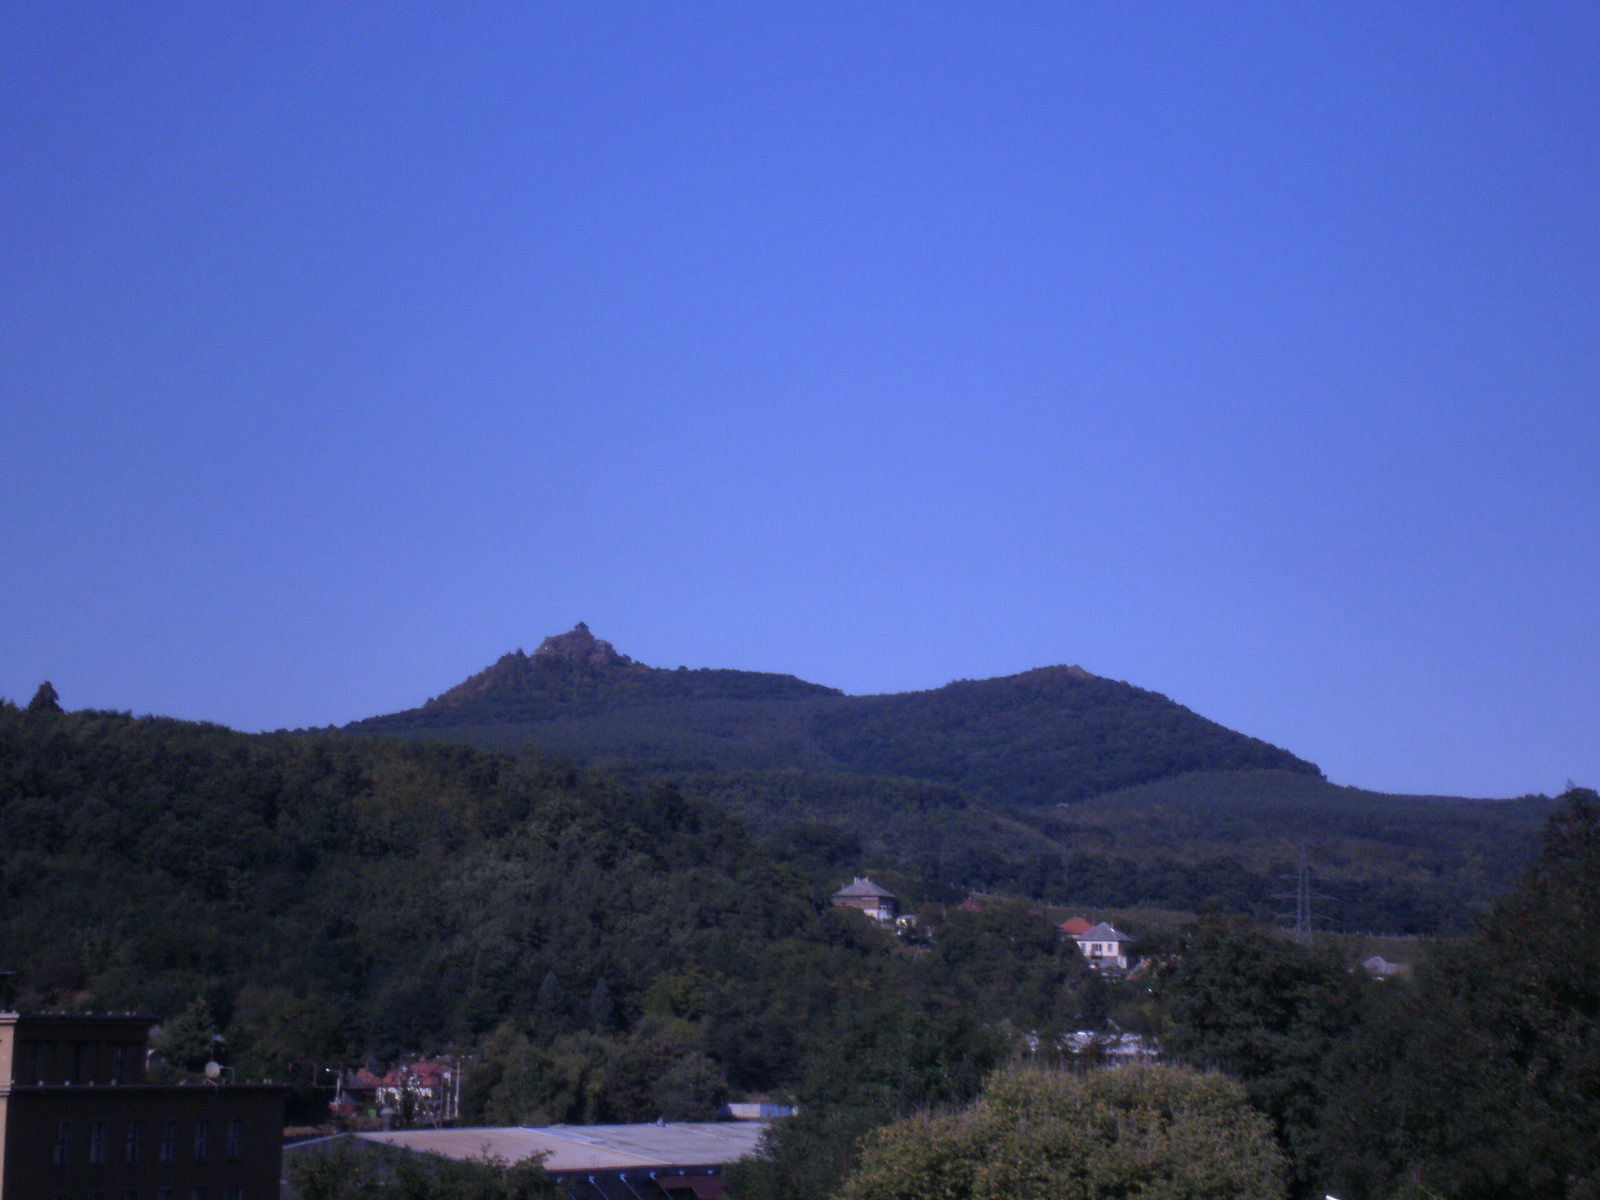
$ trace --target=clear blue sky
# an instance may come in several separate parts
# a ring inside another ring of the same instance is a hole
[[[641,662],[785,671],[856,693],[909,690],[1062,662],[1135,683],[1318,762],[1333,780],[1386,790],[1498,796],[1600,781],[1600,10],[1591,5],[1357,4],[294,4],[8,4],[0,20],[0,694],[22,702],[48,677],[68,705],[162,713],[255,729],[338,723],[419,704],[502,654],[583,621]]]

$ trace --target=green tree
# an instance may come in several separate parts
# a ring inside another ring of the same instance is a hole
[[[1570,789],[1562,798],[1565,807],[1548,824],[1541,855],[1516,891],[1494,906],[1467,940],[1444,947],[1420,967],[1413,985],[1396,987],[1341,1062],[1343,1086],[1330,1108],[1331,1183],[1341,1196],[1380,1197],[1405,1178],[1450,1197],[1594,1200],[1600,1196],[1600,798],[1590,789]]]
[[[228,1044],[233,1053],[232,1063],[244,1078],[286,1078],[291,1061],[311,1056],[324,1061],[341,1057],[340,1015],[336,1007],[323,998],[298,996],[285,988],[266,988],[248,983],[239,992],[228,1034]]]
[[[997,1028],[964,1011],[921,1012],[897,998],[879,997],[874,1003],[858,991],[848,996],[827,1030],[812,1030],[814,1043],[799,1092],[799,1114],[776,1123],[764,1139],[760,1155],[730,1167],[729,1187],[748,1200],[812,1200],[832,1194],[857,1164],[862,1136],[891,1120],[928,1106],[966,1102],[980,1091],[983,1080],[1001,1058],[1004,1044]],[[849,925],[867,925],[856,917]]]
[[[47,712],[58,713],[62,712],[57,691],[49,681],[45,681],[39,687],[27,707],[28,713],[36,713]]]
[[[543,1169],[540,1159],[529,1158],[512,1165],[493,1158],[461,1161],[377,1147],[356,1148],[348,1139],[329,1151],[285,1157],[285,1175],[303,1200],[557,1200],[563,1194]]]
[[[1308,1190],[1322,1172],[1321,1109],[1325,1093],[1324,1062],[1351,1035],[1361,1020],[1365,979],[1329,947],[1298,945],[1237,916],[1210,913],[1184,932],[1178,951],[1157,980],[1164,1052],[1174,1061],[1197,1068],[1222,1070],[1243,1083],[1253,1103],[1271,1118],[1278,1136],[1292,1160],[1299,1185]]]
[[[591,1023],[595,1031],[603,1034],[611,1031],[616,1021],[616,1006],[604,977],[600,977],[590,995],[588,1005]]]
[[[483,1063],[468,1074],[463,1094],[463,1112],[467,1119],[493,1125],[539,1125],[561,1123],[594,1123],[607,1118],[607,1081],[618,1046],[610,1039],[583,1032],[560,1036],[544,1050],[536,1046],[526,1033],[503,1025],[485,1045]]]
[[[1242,1088],[1223,1077],[1160,1066],[1131,1066],[1118,1070],[1081,1073],[1018,1066],[995,1073],[976,1102],[962,1110],[917,1115],[879,1130],[867,1139],[861,1165],[840,1191],[840,1200],[1013,1200],[1018,1197],[1050,1197],[1054,1200],[1112,1200],[1121,1196],[1143,1200],[1274,1200],[1283,1196],[1286,1165],[1265,1119],[1250,1108]]]
[[[642,1122],[663,1118],[669,1121],[712,1121],[728,1089],[719,1067],[702,1052],[683,1043],[671,1030],[652,1032],[653,1020],[635,1040],[617,1047],[605,1076],[604,1099],[609,1118],[621,1122]]]
[[[1093,1023],[1103,1011],[1103,984],[1089,967],[1075,943],[1067,939],[1037,905],[1021,902],[995,901],[975,911],[953,908],[936,930],[929,962],[933,981],[956,997],[984,996],[987,1019],[1008,1019],[1023,1030],[1052,1022],[1074,1025]]]
[[[541,1029],[552,1032],[558,1031],[566,1022],[565,1002],[559,979],[554,969],[548,969],[542,979],[535,997],[534,1016]]]
[[[175,1072],[199,1073],[213,1057],[217,1046],[214,1040],[216,1026],[210,1006],[203,997],[196,999],[179,1014],[164,1023],[154,1041],[155,1047],[164,1054],[170,1069]]]

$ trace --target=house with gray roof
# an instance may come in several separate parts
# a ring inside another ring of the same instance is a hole
[[[892,893],[865,877],[855,877],[852,882],[833,894],[830,901],[834,907],[845,907],[858,909],[876,921],[887,924],[894,921],[898,911],[897,898]]]
[[[1126,970],[1128,966],[1128,948],[1132,943],[1132,939],[1121,933],[1108,923],[1101,922],[1080,933],[1073,935],[1092,968]]]

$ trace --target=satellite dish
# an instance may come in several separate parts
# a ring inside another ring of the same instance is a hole
[[[204,1073],[208,1079],[215,1081],[219,1078],[222,1072],[222,1067],[214,1060],[206,1063],[204,1069]]]

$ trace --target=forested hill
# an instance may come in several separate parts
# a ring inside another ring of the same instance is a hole
[[[1119,788],[1196,771],[1278,769],[1320,777],[1319,768],[1263,741],[1227,729],[1154,692],[1093,675],[1077,667],[1056,666],[989,680],[961,680],[931,691],[860,697],[818,707],[810,726],[821,749],[854,773],[906,776],[951,783],[991,800],[1031,807],[1081,799]]]
[[[0,968],[19,970],[18,1006],[156,1011],[169,1069],[196,1071],[218,1051],[238,1078],[291,1080],[302,1118],[327,1101],[307,1089],[329,1065],[448,1050],[470,1058],[462,1106],[468,1121],[495,1124],[708,1119],[724,1097],[758,1092],[799,1102],[800,1116],[778,1128],[770,1168],[740,1186],[754,1200],[824,1200],[851,1168],[858,1136],[892,1117],[968,1101],[998,1060],[1032,1051],[1054,1059],[1062,1032],[1110,1026],[1155,1034],[1176,1059],[1234,1072],[1278,1131],[1304,1195],[1389,1196],[1422,1165],[1449,1195],[1580,1195],[1542,1183],[1554,1170],[1599,1180],[1593,1160],[1595,1079],[1596,797],[1572,792],[1537,868],[1461,950],[1418,965],[1416,981],[1371,982],[1330,946],[1304,948],[1217,912],[1179,934],[1129,923],[1141,952],[1166,966],[1126,982],[1097,975],[1035,902],[939,906],[909,864],[872,873],[925,919],[909,942],[825,901],[860,859],[818,828],[795,827],[778,847],[760,845],[719,809],[654,781],[631,786],[527,752],[513,757],[461,745],[324,734],[245,735],[212,725],[59,709],[51,688],[26,710],[0,700]],[[1165,784],[1116,800],[1187,835],[1238,809],[1236,783],[1199,779],[1176,795],[1222,787],[1207,814],[1190,814]],[[979,830],[955,789],[903,780],[887,824],[920,815],[965,846]],[[1253,884],[1241,863],[1155,863],[1140,855],[1138,895],[1159,895],[1190,866],[1197,885]],[[1097,837],[1098,802],[1017,820],[998,833],[1019,839],[1027,819],[1060,824],[1050,838]],[[1117,881],[1109,863],[1073,853],[1052,881],[1081,895]],[[1396,841],[1389,804],[1353,796],[1354,835]],[[1323,781],[1292,774],[1307,806],[1324,807]],[[1505,840],[1461,816],[1453,829],[1491,847]],[[798,806],[821,777],[789,773]],[[1532,1184],[1514,1192],[1495,1173],[1504,1162]],[[1280,781],[1257,779],[1261,801],[1275,807]]]
[[[527,654],[517,651],[417,709],[348,726],[348,733],[467,743],[512,754],[531,747],[641,782],[672,780],[687,794],[711,800],[768,843],[839,871],[893,863],[915,876],[924,895],[946,900],[976,889],[1102,904],[1197,908],[1209,899],[1270,918],[1302,847],[1309,849],[1334,926],[1410,933],[1461,929],[1473,909],[1507,889],[1532,849],[1550,802],[1541,797],[1513,803],[1383,795],[1330,785],[1311,763],[1199,716],[1161,695],[1065,665],[897,695],[851,696],[788,676],[728,670],[658,669],[634,662],[581,625]]]
[[[733,1040],[718,1057],[733,1078],[767,1088],[791,1076],[799,1018],[763,1015],[776,980],[829,972],[779,970],[774,961],[829,939],[810,881],[746,836],[732,819],[663,785],[631,789],[530,753],[512,758],[463,746],[317,735],[240,734],[218,726],[100,712],[26,712],[0,701],[0,966],[21,971],[21,1004],[179,1013],[201,998],[232,1048],[269,1075],[286,1060],[367,1052],[386,1056],[427,1043],[472,1043],[509,1015],[540,1013],[546,1032],[627,1026],[653,1005],[650,989],[694,985],[700,1005],[715,1005]],[[736,1044],[741,1022],[760,1023],[790,1049],[780,1062]]]
[[[1093,1018],[1104,998],[1077,951],[1032,904],[950,914],[938,947],[916,954],[857,914],[830,909],[825,899],[850,871],[807,865],[755,842],[726,814],[663,783],[633,787],[526,752],[514,758],[461,745],[315,734],[242,734],[213,725],[39,706],[29,712],[0,700],[0,965],[19,972],[20,1007],[151,1011],[167,1017],[164,1046],[198,1043],[197,1069],[214,1050],[214,1030],[240,1078],[284,1078],[289,1065],[359,1060],[448,1047],[476,1055],[463,1104],[477,1122],[709,1120],[727,1092],[870,1086],[883,1090],[861,1109],[876,1120],[899,1104],[943,1104],[970,1092],[1006,1046],[1005,1029],[1070,1028]],[[892,870],[879,877],[914,904],[917,883]]]
[[[949,784],[994,803],[1030,808],[1061,803],[1192,772],[1273,769],[1320,777],[1317,767],[1283,750],[1214,723],[1161,695],[1068,666],[1047,667],[997,679],[955,682],[931,691],[855,697],[789,676],[730,670],[659,669],[636,663],[581,625],[569,633],[547,639],[532,656],[517,651],[416,709],[353,723],[346,731],[444,738],[507,750],[530,745],[602,765],[655,763],[738,770],[804,770],[847,775],[904,777]]]

